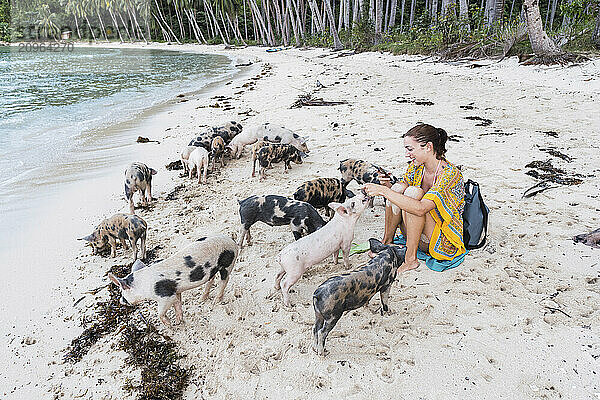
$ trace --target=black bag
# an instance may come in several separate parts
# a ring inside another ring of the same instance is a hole
[[[472,180],[468,180],[465,184],[465,204],[463,214],[463,234],[464,244],[466,249],[477,249],[483,247],[486,243],[489,208],[484,203],[478,184]]]

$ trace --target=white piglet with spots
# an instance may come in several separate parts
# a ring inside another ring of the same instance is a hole
[[[133,264],[131,273],[124,278],[119,278],[109,273],[109,279],[121,289],[121,304],[134,305],[148,299],[157,300],[159,317],[165,325],[170,326],[170,322],[166,315],[168,309],[174,305],[176,316],[176,323],[181,323],[183,319],[181,292],[206,284],[202,298],[203,301],[207,299],[214,280],[218,273],[220,280],[219,292],[215,299],[215,303],[221,301],[238,253],[238,245],[231,239],[225,235],[199,239],[170,257],[164,260],[148,266],[138,260]]]

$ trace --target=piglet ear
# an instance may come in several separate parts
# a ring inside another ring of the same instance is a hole
[[[119,287],[122,288],[122,286],[119,278],[115,277],[111,272],[110,274],[109,272],[108,277],[111,281],[113,283]]]
[[[393,246],[394,251],[398,259],[398,265],[400,265],[405,262],[406,247],[402,246],[403,247],[397,246]]]
[[[328,206],[332,209],[337,212],[341,215],[348,215],[348,211],[344,206],[343,204],[335,202],[333,202],[328,204]]]
[[[76,239],[79,240],[84,240],[89,242],[93,241],[93,234],[90,234],[90,235],[80,238]]]
[[[114,276],[112,273],[109,273],[108,276],[110,280],[122,290],[127,290],[131,288],[125,281],[125,280]]]
[[[140,260],[136,260],[132,266],[131,272],[133,273],[134,272],[141,269],[146,267],[146,265]]]
[[[370,238],[369,241],[370,246],[370,250],[374,253],[378,253],[385,249],[387,246],[385,245],[380,241],[374,238]]]
[[[151,175],[156,175],[157,173],[157,171],[155,169],[151,168],[149,168],[150,170]]]

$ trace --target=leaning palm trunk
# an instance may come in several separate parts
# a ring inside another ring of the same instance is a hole
[[[274,43],[268,33],[268,31],[262,15],[255,0],[248,0],[251,7],[253,18],[257,18],[255,19],[258,20],[258,25],[261,37],[263,38],[263,43],[265,43],[272,46]]]
[[[129,41],[132,41],[132,38],[126,23],[125,23],[123,18],[120,12],[117,12],[118,15],[122,23],[126,33],[129,39]]]
[[[335,26],[335,21],[333,13],[329,0],[324,0],[326,10],[330,26],[331,32],[333,36],[334,42],[334,50],[340,50],[344,47],[343,46],[339,38],[338,33]]]
[[[598,7],[596,23],[594,31],[592,35],[592,40],[597,47],[600,48],[600,4]]]
[[[117,31],[120,39],[120,42],[123,43],[124,41],[120,30],[117,22],[114,16],[114,15],[110,9],[109,8],[109,13]]]
[[[523,7],[527,23],[527,29],[532,49],[536,56],[534,60],[527,61],[530,63],[540,63],[547,64],[560,63],[572,61],[576,58],[572,55],[564,52],[550,39],[542,28],[542,24],[538,0],[525,0]]]
[[[321,32],[325,29],[323,20],[317,4],[316,5],[316,0],[308,0],[309,6],[311,8],[311,12],[317,28],[317,32]]]
[[[88,25],[88,27],[93,38],[94,42],[97,42],[97,40],[88,18],[87,15],[84,15],[86,21]]]
[[[223,12],[222,10],[218,10],[219,15],[221,19],[222,25],[223,23],[223,30],[227,39],[227,42],[231,42],[231,39],[228,32],[227,28],[227,24],[226,24],[223,16]]]
[[[149,42],[148,41],[144,35],[142,30],[137,20],[136,14],[135,10],[132,10],[131,14],[132,14],[134,22],[140,36],[141,36],[145,43]]]
[[[296,23],[295,17],[292,8],[291,0],[286,0],[286,8],[292,28],[292,29],[296,43],[296,46],[300,46],[301,43],[298,30]]]
[[[80,30],[76,13],[73,14],[74,16],[76,26],[77,34],[80,41],[81,39],[81,37]]]
[[[162,22],[178,44],[181,44],[177,37],[172,30],[169,25],[165,20],[158,3],[157,0],[154,0],[155,3],[157,8],[158,13],[162,21]],[[137,25],[137,20],[136,23]]]
[[[100,9],[96,9],[97,15],[98,17],[102,28],[102,32],[105,39],[108,43],[108,38],[106,33],[106,29],[103,23],[103,21],[100,15],[99,10]]]
[[[217,30],[222,40],[225,45],[228,45],[228,42],[223,34],[216,18],[210,6],[210,4],[205,1],[204,0],[204,4],[206,9],[209,13],[213,20]]]

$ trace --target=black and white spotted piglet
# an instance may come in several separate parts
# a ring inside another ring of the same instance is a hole
[[[316,289],[313,295],[313,304],[315,312],[315,324],[313,329],[314,341],[313,348],[320,356],[325,354],[325,341],[327,336],[337,323],[344,312],[357,309],[367,304],[374,295],[379,291],[382,305],[381,312],[388,311],[388,300],[390,288],[396,277],[398,267],[403,263],[405,258],[406,248],[390,245],[384,245],[379,240],[371,238],[369,242],[371,251],[378,254],[365,265],[351,272],[332,277],[327,280]]]
[[[165,325],[170,326],[170,322],[166,315],[168,309],[174,305],[176,316],[176,322],[180,323],[183,319],[181,292],[206,284],[202,298],[203,302],[207,298],[216,275],[219,274],[220,280],[219,292],[215,299],[215,303],[221,301],[239,249],[236,244],[231,238],[224,236],[216,236],[208,238],[202,238],[166,259],[155,264],[148,266],[138,260],[133,264],[131,273],[126,278],[118,278],[111,274],[108,275],[111,281],[120,287],[122,295],[121,303],[134,305],[148,299],[157,300],[159,318]]]
[[[299,201],[276,195],[267,195],[265,196],[251,196],[239,202],[240,205],[239,210],[241,225],[240,233],[238,243],[241,249],[246,238],[249,246],[251,244],[250,227],[259,220],[271,226],[275,226],[290,225],[296,241],[301,238],[303,232],[309,234],[314,232],[324,226],[325,222],[313,206],[305,202]]]
[[[133,162],[125,171],[125,181],[124,185],[126,198],[129,202],[131,215],[135,213],[133,197],[135,192],[140,191],[140,197],[143,205],[147,206],[148,202],[152,200],[151,190],[152,182],[152,176],[156,174],[157,171],[140,162]]]

